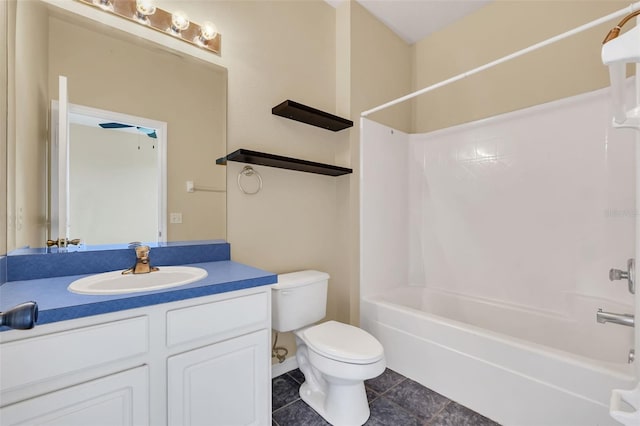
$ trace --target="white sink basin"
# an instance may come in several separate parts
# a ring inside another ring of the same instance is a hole
[[[178,266],[160,266],[158,271],[144,274],[129,274],[123,275],[121,270],[93,275],[74,281],[68,286],[68,290],[75,293],[84,294],[102,295],[113,294],[121,294],[147,291],[170,288],[190,283],[205,278],[208,274],[206,270],[198,267]]]

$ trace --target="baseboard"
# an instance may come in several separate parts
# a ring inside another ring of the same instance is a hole
[[[298,368],[297,360],[295,356],[285,358],[285,361],[281,363],[272,364],[271,369],[272,367],[272,378],[274,378],[293,370]]]

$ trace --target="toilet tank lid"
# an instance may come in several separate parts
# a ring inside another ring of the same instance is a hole
[[[329,273],[312,270],[301,271],[288,273],[278,275],[278,282],[272,286],[272,289],[278,290],[293,287],[310,284],[329,279],[330,278]]]

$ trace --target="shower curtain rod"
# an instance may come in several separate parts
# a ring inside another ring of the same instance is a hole
[[[381,105],[361,113],[361,117],[366,117],[371,114],[426,93],[447,85],[475,74],[533,51],[574,35],[618,17],[628,14],[640,9],[640,1],[629,6],[561,34],[555,36],[543,41],[491,62],[437,83]]]

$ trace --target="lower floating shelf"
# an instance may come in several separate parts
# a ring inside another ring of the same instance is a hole
[[[223,157],[216,160],[216,164],[221,165],[226,165],[227,161],[239,162],[259,165],[305,172],[333,176],[339,176],[352,173],[353,169],[331,165],[265,153],[243,149],[239,149]]]

